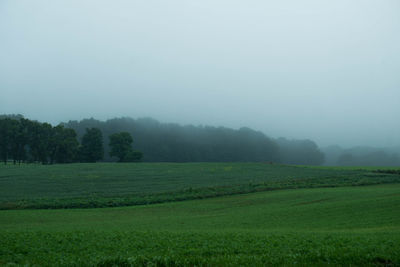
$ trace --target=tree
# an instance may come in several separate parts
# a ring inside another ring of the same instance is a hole
[[[284,138],[278,138],[277,140],[278,146],[279,144],[280,152],[281,162],[287,164],[293,164],[316,165],[321,165],[324,161],[324,155],[319,149],[317,145],[313,141],[309,140],[288,140]]]
[[[28,128],[29,120],[22,118],[20,118],[16,120],[14,133],[11,142],[11,155],[15,164],[17,163],[15,162],[22,163],[20,162],[26,160],[26,149],[28,142]]]
[[[141,160],[143,156],[143,153],[139,151],[129,151],[125,159],[126,162],[137,162]]]
[[[28,160],[31,162],[40,162],[43,164],[47,164],[51,158],[53,150],[53,146],[54,130],[51,124],[45,123],[41,123],[36,121],[24,120],[20,120],[20,124],[23,124],[21,130],[23,130],[19,143],[23,143],[24,149],[21,148],[21,157],[26,158],[25,147],[27,148],[28,152]]]
[[[101,130],[97,128],[86,128],[86,133],[83,135],[80,150],[80,160],[84,162],[95,162],[99,160],[102,160],[104,156],[103,137]]]
[[[119,162],[128,162],[139,161],[142,157],[142,153],[138,151],[133,151],[132,146],[133,140],[131,136],[128,132],[121,132],[119,133],[115,133],[110,135],[109,138],[110,142],[109,143],[111,150],[109,154],[113,157],[114,156],[115,156],[119,158]]]
[[[77,157],[78,148],[79,144],[76,137],[78,137],[74,129],[66,128],[62,125],[57,125],[59,126],[53,127],[51,135],[48,146],[49,152],[50,163],[71,163],[75,161]]]
[[[13,120],[8,118],[5,118],[0,120],[0,153],[1,159],[6,165],[11,153],[11,147],[13,135],[14,126],[13,124]]]
[[[47,123],[40,123],[33,120],[30,125],[29,134],[29,145],[31,157],[34,162],[40,162],[47,165],[51,151],[51,146],[49,145],[51,141],[53,131],[53,127]]]

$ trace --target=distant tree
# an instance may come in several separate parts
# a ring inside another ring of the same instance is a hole
[[[76,138],[76,132],[72,129],[67,129],[60,125],[54,127],[47,123],[42,123],[25,119],[21,116],[15,116],[11,117],[5,116],[0,118],[0,157],[6,164],[8,160],[12,159],[14,164],[28,160],[31,162],[41,162],[42,164],[53,163],[67,163],[72,162],[76,159],[78,146],[79,144]]]
[[[26,120],[24,123],[24,128],[25,134],[24,138],[28,149],[28,160],[31,162],[40,162],[43,164],[47,164],[50,158],[52,150],[52,140],[54,132],[53,128],[50,124],[46,123],[41,123],[36,121],[32,121]]]
[[[78,154],[79,143],[77,139],[77,135],[75,131],[72,129],[68,128],[64,128],[62,132],[63,140],[59,145],[58,152],[56,158],[56,162],[59,163],[71,163],[76,161],[77,160]]]
[[[5,118],[0,120],[0,156],[2,161],[3,161],[6,165],[11,153],[11,147],[13,136],[15,132],[14,120],[13,120],[9,118]]]
[[[187,125],[183,126],[172,123],[161,123],[153,119],[149,118],[134,119],[130,118],[115,118],[104,122],[92,119],[86,119],[79,122],[75,121],[71,121],[65,124],[68,127],[75,129],[80,137],[84,134],[85,128],[94,127],[101,129],[104,136],[105,152],[104,161],[110,161],[114,160],[110,157],[109,135],[116,132],[129,132],[134,140],[134,148],[144,153],[142,161],[159,162],[202,162],[206,161],[213,162],[253,161],[260,162],[270,161],[279,162],[279,148],[275,140],[270,138],[263,133],[246,128],[236,130],[223,127],[215,127]]]
[[[78,148],[79,144],[77,140],[77,136],[76,132],[72,129],[66,128],[62,125],[57,125],[59,126],[53,127],[50,139],[48,144],[49,158],[51,164],[55,162],[58,163],[71,163],[77,160]]]
[[[83,135],[79,153],[80,155],[80,160],[83,162],[95,162],[103,159],[104,155],[103,136],[101,130],[97,128],[86,128],[86,133]]]
[[[22,163],[20,162],[26,160],[27,155],[26,154],[26,148],[28,144],[28,129],[29,119],[19,118],[16,122],[13,135],[11,142],[11,155],[15,164],[17,163],[15,162]]]
[[[114,157],[112,156],[118,157],[120,163],[121,162],[126,162],[139,161],[142,157],[142,153],[137,151],[133,151],[132,146],[133,140],[131,136],[128,132],[119,132],[121,133],[116,133],[112,134],[109,136],[110,156]]]
[[[50,151],[51,153],[51,148],[50,144],[53,132],[53,128],[50,124],[46,123],[33,122],[32,132],[30,132],[31,137],[30,150],[33,157],[34,161],[40,162],[43,164],[47,164],[49,159]]]
[[[143,153],[139,151],[130,151],[127,155],[125,159],[126,162],[137,162],[141,160],[143,156]]]
[[[278,146],[279,144],[280,152],[281,162],[287,164],[293,164],[316,165],[321,165],[324,161],[324,155],[319,149],[317,145],[313,141],[309,140],[288,140],[284,138],[278,138],[277,140]]]

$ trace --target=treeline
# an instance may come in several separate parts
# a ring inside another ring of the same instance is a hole
[[[129,118],[115,118],[105,121],[101,121],[93,119],[87,119],[65,123],[65,127],[73,128],[81,137],[84,133],[86,128],[95,127],[101,129],[104,135],[109,135],[116,131],[130,132],[135,142],[135,147],[143,153],[143,161],[152,162],[271,162],[293,164],[301,164],[318,165],[323,162],[324,156],[313,141],[305,140],[293,140],[281,139],[275,140],[258,131],[247,128],[241,128],[237,130],[221,127],[199,126],[188,125],[184,126],[172,123],[162,123],[150,118],[133,119]],[[108,140],[104,139],[106,151],[108,151]],[[105,155],[104,161],[113,160]]]
[[[320,165],[324,163],[325,157],[324,153],[320,151],[317,145],[313,141],[309,140],[289,140],[285,138],[278,138],[276,141],[280,148],[280,155],[281,161],[287,164],[315,165]]]
[[[188,125],[184,126],[170,123],[161,123],[153,119],[147,118],[136,119],[128,118],[118,118],[102,121],[91,119],[86,119],[79,121],[70,121],[54,127],[47,123],[42,123],[26,119],[21,116],[0,116],[1,157],[4,162],[11,159],[15,162],[28,161],[26,162],[57,163],[111,161],[117,161],[176,162],[269,162],[295,164],[321,165],[325,157],[314,142],[307,140],[289,140],[282,138],[275,140],[258,131],[247,128],[241,128],[237,130],[221,127],[197,126]],[[133,140],[136,150],[132,149]]]
[[[46,164],[61,163],[84,162],[94,162],[103,160],[104,156],[103,136],[101,130],[94,128],[87,128],[79,143],[76,131],[61,124],[54,127],[48,123],[42,123],[23,118],[22,116],[0,116],[0,117],[0,158],[6,165],[9,160],[12,160],[14,164],[24,162],[32,162]],[[139,161],[142,156],[141,152],[132,150],[132,144],[133,140],[129,133],[115,133],[109,137],[112,148],[110,152],[110,156],[117,157],[119,162],[132,161]]]
[[[95,127],[101,129],[104,135],[108,135],[118,131],[129,132],[135,141],[135,147],[144,153],[143,161],[152,162],[224,162],[255,161],[278,161],[278,153],[279,149],[276,143],[261,133],[247,128],[236,130],[220,127],[207,127],[181,126],[177,124],[161,123],[152,119],[146,119],[116,118],[104,122],[93,119],[87,119],[80,121],[71,121],[65,124],[66,127],[74,128],[80,137],[88,127]],[[104,140],[106,145],[106,152],[108,148],[108,140]],[[109,161],[112,159],[106,156],[104,161]]]

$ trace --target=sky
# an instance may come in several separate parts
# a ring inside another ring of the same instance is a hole
[[[362,145],[384,147],[400,145],[400,0],[282,0],[278,1],[256,0],[167,0],[115,0],[111,1],[79,0],[0,0],[0,114],[22,114],[27,118],[54,123],[92,117],[103,120],[115,117],[151,117],[160,121],[184,124],[222,126],[236,128],[246,126],[263,132],[269,136],[313,140],[320,146],[336,144],[346,147]]]

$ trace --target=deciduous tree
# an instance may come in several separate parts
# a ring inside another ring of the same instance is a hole
[[[95,162],[103,159],[104,155],[103,136],[101,130],[97,128],[86,128],[86,133],[83,135],[80,150],[80,160],[83,162]]]
[[[142,153],[138,151],[133,151],[132,146],[133,140],[131,136],[128,132],[122,132],[118,133],[110,134],[109,138],[110,142],[109,143],[111,150],[109,154],[112,156],[118,157],[120,163],[121,162],[128,162],[139,161],[142,157]]]

